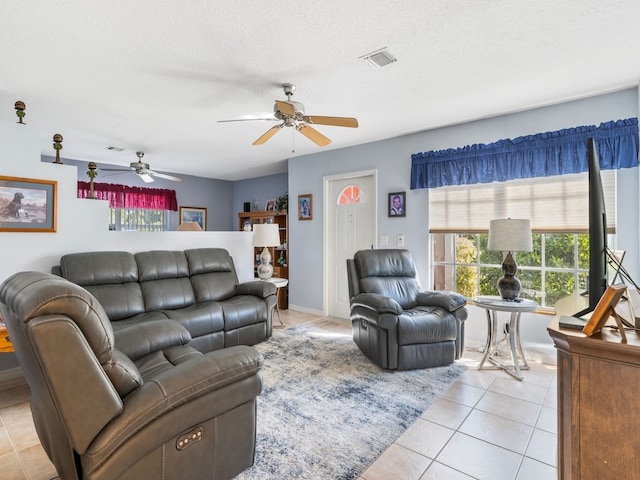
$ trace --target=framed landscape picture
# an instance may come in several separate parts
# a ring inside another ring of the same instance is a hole
[[[302,195],[298,195],[298,220],[312,220],[313,213],[312,208],[312,194],[306,194]]]
[[[56,232],[57,182],[44,180],[13,177],[0,176],[0,232]]]
[[[179,224],[182,224],[184,222],[197,222],[202,229],[202,230],[206,230],[206,220],[207,210],[206,208],[198,207],[181,206],[179,209]]]

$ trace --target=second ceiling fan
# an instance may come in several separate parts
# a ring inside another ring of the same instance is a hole
[[[358,127],[358,122],[356,118],[327,116],[306,115],[304,111],[304,104],[290,100],[296,88],[292,83],[286,83],[282,85],[284,92],[287,97],[287,101],[279,100],[275,100],[274,111],[273,117],[264,118],[229,120],[223,120],[218,122],[229,122],[258,120],[279,121],[283,122],[266,131],[263,135],[253,142],[253,145],[262,145],[284,127],[294,127],[299,132],[321,147],[328,145],[332,141],[310,125],[325,125],[356,128]]]

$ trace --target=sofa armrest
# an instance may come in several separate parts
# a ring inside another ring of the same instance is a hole
[[[443,308],[450,312],[454,312],[460,308],[466,306],[466,297],[455,292],[447,291],[422,291],[418,293],[417,302],[419,305],[436,306]]]
[[[118,331],[114,332],[116,348],[133,360],[139,359],[151,353],[175,346],[186,345],[191,341],[191,336],[187,329],[175,320],[157,320],[143,321]]]
[[[263,365],[263,356],[251,346],[234,346],[206,354],[162,372],[144,384],[125,399],[123,412],[103,429],[87,451],[97,465],[115,449],[160,417],[181,406],[235,383],[242,383],[243,379],[258,375]],[[247,395],[260,394],[252,389]],[[210,404],[207,408],[216,409],[216,404]],[[242,397],[237,399],[238,404],[245,401]]]
[[[252,281],[241,283],[236,286],[236,295],[251,295],[256,296],[260,298],[266,298],[272,295],[275,295],[277,288],[273,283],[266,281]]]
[[[371,293],[362,293],[355,296],[351,301],[351,307],[358,306],[373,310],[379,313],[389,313],[397,315],[401,314],[403,311],[402,307],[393,299],[379,294]]]

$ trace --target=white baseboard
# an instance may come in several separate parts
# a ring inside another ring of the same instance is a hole
[[[26,381],[21,368],[19,367],[3,370],[0,371],[0,390],[3,390],[23,385],[25,385]]]
[[[311,309],[309,308],[295,305],[289,304],[288,308],[291,310],[298,311],[298,312],[310,314],[320,316],[324,316],[324,313],[320,310]]]

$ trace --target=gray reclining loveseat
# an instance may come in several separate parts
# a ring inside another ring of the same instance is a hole
[[[124,342],[115,340],[112,324],[101,304],[87,290],[55,275],[38,272],[22,272],[9,277],[0,286],[0,309],[30,390],[31,411],[40,442],[63,480],[87,480],[230,479],[254,463],[256,420],[256,398],[262,387],[260,372],[263,357],[251,346],[235,346],[204,354],[190,346],[191,334],[179,323],[167,318],[137,323]],[[129,287],[120,287],[121,299],[125,304],[137,299],[125,296]],[[114,271],[122,268],[114,263]]]

